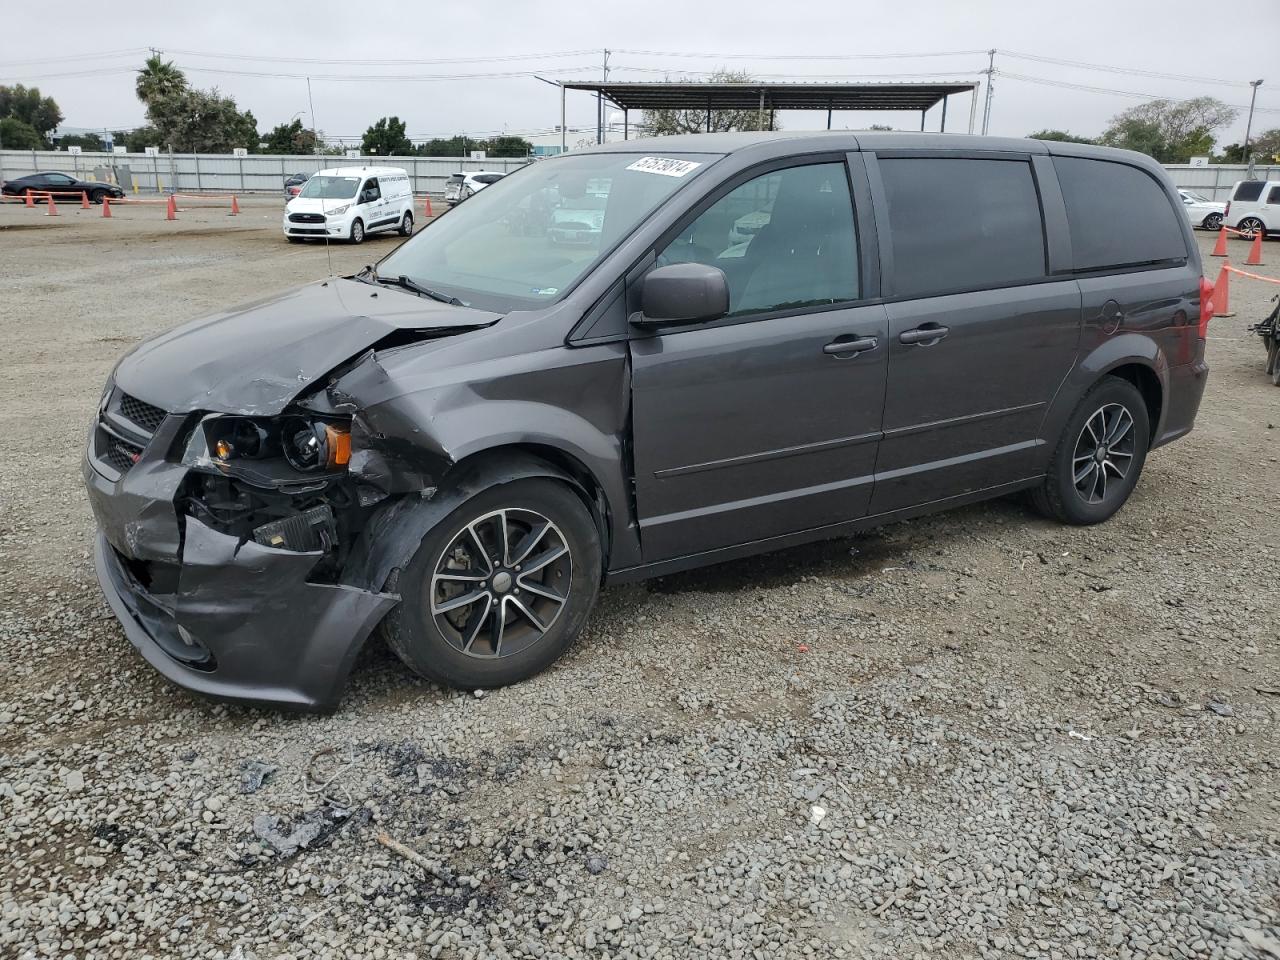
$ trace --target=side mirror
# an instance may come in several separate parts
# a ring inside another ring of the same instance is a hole
[[[699,263],[678,263],[655,268],[644,277],[641,298],[641,314],[632,318],[630,322],[641,327],[667,325],[672,323],[710,321],[728,314],[730,301],[728,283],[724,272],[716,267]]]

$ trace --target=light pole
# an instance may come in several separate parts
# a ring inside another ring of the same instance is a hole
[[[1256,100],[1256,95],[1258,87],[1264,82],[1262,78],[1250,82],[1251,90],[1251,99],[1243,147],[1243,162],[1247,165],[1249,162],[1249,151],[1252,119]]]

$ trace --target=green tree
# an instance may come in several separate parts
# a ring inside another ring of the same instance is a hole
[[[1251,140],[1250,153],[1256,162],[1262,164],[1271,164],[1280,163],[1280,128],[1273,128],[1260,134]]]
[[[0,121],[0,144],[6,149],[19,149],[30,150],[39,149],[46,146],[39,134],[31,125],[15,117],[2,117]]]
[[[362,153],[375,156],[406,155],[413,153],[413,146],[405,134],[406,124],[395,116],[381,118],[366,130],[362,143]]]
[[[187,83],[185,76],[171,61],[164,61],[157,53],[145,60],[144,68],[139,71],[135,84],[136,94],[139,100],[148,105],[153,101],[174,95],[186,89]]]
[[[301,119],[294,119],[291,123],[278,125],[265,135],[264,140],[265,144],[264,151],[273,154],[304,155],[314,155],[318,153],[317,144],[317,135],[303,125]]]
[[[63,121],[63,115],[52,97],[42,97],[38,88],[18,84],[13,86],[0,86],[0,118],[13,118],[33,129],[40,141],[39,146],[48,146],[51,132]]]
[[[504,135],[493,138],[487,141],[484,147],[479,149],[485,149],[488,157],[512,157],[521,158],[529,156],[532,151],[532,144],[524,138],[517,136],[508,136]]]
[[[113,131],[113,144],[125,146],[126,150],[131,153],[144,153],[146,146],[159,146],[161,142],[160,132],[150,124],[127,131]]]
[[[707,111],[700,109],[665,109],[645,112],[639,126],[647,135],[656,136],[691,133],[781,129],[779,122],[770,119],[770,111],[755,109],[729,110],[711,110],[709,126]],[[721,69],[715,72],[706,81],[713,83],[734,83],[749,84],[753,78],[746,71],[730,71]]]
[[[459,136],[448,138],[436,138],[428,141],[417,148],[416,153],[425,156],[460,157],[466,157],[471,149],[482,149],[483,142],[475,139]]]
[[[1067,131],[1057,129],[1047,128],[1027,134],[1027,138],[1036,140],[1090,144],[1097,143],[1094,139],[1080,135],[1073,134]]]
[[[1211,154],[1214,143],[1213,132],[1234,121],[1238,111],[1213,97],[1199,97],[1188,101],[1178,102],[1162,99],[1138,105],[1114,116],[1099,141],[1104,144],[1146,153],[1161,163],[1186,163],[1191,156]]]
[[[75,135],[66,135],[58,137],[56,141],[57,148],[64,149],[71,146],[79,146],[82,150],[100,152],[105,148],[101,136],[94,134],[77,134]]]

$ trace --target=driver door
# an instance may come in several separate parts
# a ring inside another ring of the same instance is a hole
[[[643,559],[648,563],[774,537],[864,516],[870,500],[886,385],[887,315],[883,306],[858,302],[869,294],[861,270],[848,171],[843,158],[781,167],[739,182],[680,228],[658,252],[657,264],[696,261],[723,269],[730,287],[730,314],[721,320],[634,334],[631,342],[634,467]]]

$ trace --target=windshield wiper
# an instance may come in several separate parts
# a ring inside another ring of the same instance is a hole
[[[439,292],[418,283],[405,275],[400,275],[395,278],[378,276],[376,271],[371,271],[371,277],[375,282],[386,285],[396,286],[441,302],[459,306],[465,306],[464,302],[456,297]]]

